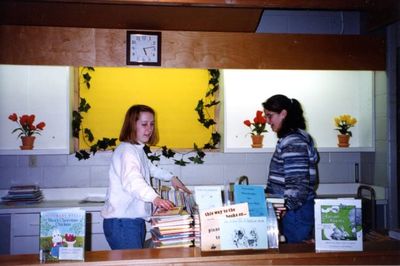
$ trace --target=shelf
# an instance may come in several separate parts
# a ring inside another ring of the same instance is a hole
[[[347,148],[329,147],[316,147],[318,152],[370,152],[375,152],[375,148],[371,147],[351,147]],[[226,153],[273,153],[276,149],[271,147],[267,147],[265,148],[225,148],[224,151]]]
[[[40,149],[26,150],[22,150],[0,149],[0,155],[42,155],[49,154],[53,155],[60,154],[66,154],[66,155],[71,153],[69,149]]]

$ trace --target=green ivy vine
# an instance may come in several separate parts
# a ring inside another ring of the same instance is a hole
[[[110,148],[115,148],[117,139],[104,137],[98,140],[94,143],[95,138],[93,134],[89,128],[81,128],[83,118],[82,113],[88,113],[91,107],[85,98],[80,98],[80,103],[77,111],[75,110],[73,111],[72,126],[73,137],[79,139],[80,132],[82,132],[84,141],[90,148],[89,152],[83,149],[76,151],[75,156],[79,160],[85,160],[90,158],[90,154],[91,152],[94,156],[98,150],[106,150]],[[86,66],[81,69],[81,75],[84,83],[87,89],[90,89],[90,85],[91,77],[90,73],[96,70],[92,67]]]
[[[211,117],[209,109],[219,104],[221,102],[216,100],[216,95],[219,90],[219,82],[220,72],[216,69],[210,69],[208,70],[210,77],[208,85],[208,90],[203,98],[199,100],[195,110],[199,116],[198,120],[204,127],[208,129],[211,127],[211,136],[209,141],[200,148],[195,142],[193,145],[193,149],[186,152],[177,152],[165,146],[160,147],[156,152],[152,152],[149,146],[145,145],[144,150],[148,158],[152,161],[160,161],[160,157],[163,156],[167,158],[174,158],[178,155],[180,155],[180,159],[173,159],[175,164],[182,166],[184,166],[190,163],[198,164],[202,164],[205,156],[203,149],[216,149],[220,141],[221,137],[215,127],[217,123]],[[110,148],[115,149],[117,138],[108,138],[104,137],[93,144],[92,144],[95,138],[89,128],[82,128],[83,113],[88,113],[91,107],[85,98],[80,98],[80,103],[77,111],[73,111],[73,119],[72,123],[73,137],[79,138],[79,134],[82,133],[84,141],[90,146],[90,151],[80,150],[75,153],[75,157],[79,160],[85,160],[90,158],[90,152],[94,155],[99,150],[106,150]],[[96,70],[92,67],[83,67],[80,74],[87,89],[90,89],[90,85],[91,77],[90,73]],[[194,154],[185,160],[184,157],[190,154]]]

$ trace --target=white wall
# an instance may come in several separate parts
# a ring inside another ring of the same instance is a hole
[[[329,71],[307,70],[222,70],[224,97],[225,148],[246,148],[250,146],[250,130],[242,122],[247,119],[252,120],[255,116],[256,110],[263,110],[261,103],[271,96],[277,94],[283,94],[291,98],[297,99],[302,105],[307,124],[307,130],[313,137],[318,148],[328,148],[337,147],[337,139],[338,131],[334,130],[334,117],[344,114],[350,114],[358,120],[356,126],[350,129],[353,135],[350,142],[352,147],[371,148],[368,150],[373,151],[375,143],[374,136],[374,117],[373,113],[374,101],[374,73],[370,71]],[[268,133],[264,134],[264,146],[273,148],[277,142],[276,134],[267,126]]]

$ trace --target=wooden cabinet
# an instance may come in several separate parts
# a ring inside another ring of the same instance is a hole
[[[73,67],[47,66],[29,66],[7,65],[0,65],[0,136],[0,155],[5,154],[69,154],[71,150],[71,114],[73,83]],[[23,151],[20,150],[21,141],[18,137],[18,132],[12,133],[14,129],[20,127],[17,123],[8,119],[8,115],[15,113],[19,116],[26,114],[34,114],[36,117],[34,125],[42,121],[46,123],[44,130],[36,138],[33,150]]]

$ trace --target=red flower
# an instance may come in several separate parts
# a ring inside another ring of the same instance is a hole
[[[77,237],[73,234],[70,234],[66,233],[65,236],[65,240],[69,242],[71,242],[75,240],[76,238]]]
[[[16,122],[18,119],[18,117],[16,113],[12,113],[14,114],[11,114],[8,118],[13,121]]]
[[[251,134],[254,135],[260,135],[265,132],[267,132],[266,128],[265,130],[266,123],[266,119],[262,111],[258,110],[256,113],[256,117],[253,119],[253,123],[249,120],[245,120],[243,123],[247,126],[251,128],[252,125],[253,127],[251,130]]]
[[[44,128],[46,124],[43,122],[41,122],[37,124],[36,127],[38,129],[43,130],[43,128]]]
[[[19,121],[18,122],[18,117],[16,113],[12,113],[8,118],[12,121],[13,121],[19,124],[19,127],[13,130],[12,133],[14,133],[18,131],[20,131],[18,137],[25,136],[31,136],[35,134],[39,134],[40,136],[40,130],[41,132],[44,128],[46,124],[43,122],[38,123],[36,126],[33,124],[35,120],[35,115],[32,114],[30,115],[25,114],[19,117]]]
[[[251,126],[251,124],[250,120],[246,120],[245,119],[244,124],[249,127]]]

